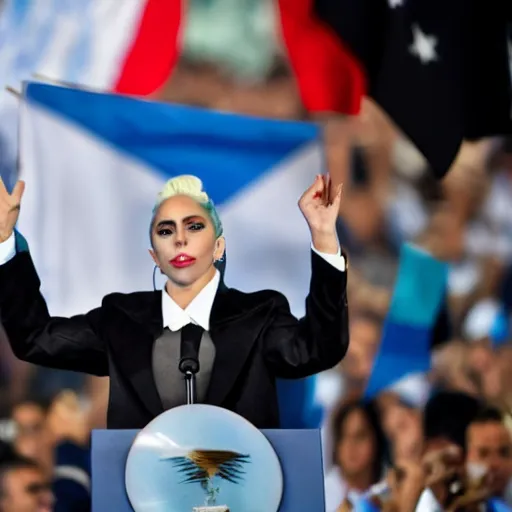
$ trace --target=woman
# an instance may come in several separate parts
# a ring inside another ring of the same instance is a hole
[[[152,259],[167,279],[164,291],[108,294],[96,310],[69,318],[50,317],[40,291],[40,283],[24,239],[14,231],[25,185],[20,181],[9,196],[2,183],[0,190],[0,264],[0,294],[0,317],[16,356],[31,363],[110,377],[110,393],[107,420],[107,428],[141,428],[165,410],[186,403],[183,377],[178,368],[184,350],[195,350],[198,355],[197,398],[199,402],[225,407],[246,418],[259,428],[273,428],[279,425],[275,379],[304,377],[334,367],[343,357],[348,346],[345,260],[339,249],[335,226],[341,195],[340,187],[332,201],[328,200],[328,183],[319,175],[298,203],[312,233],[312,276],[305,317],[300,321],[292,316],[285,296],[273,291],[246,293],[226,287],[215,265],[224,255],[225,246],[220,219],[200,180],[190,175],[170,179],[158,196],[150,228]]]
[[[372,402],[366,403],[357,400],[345,403],[337,410],[332,419],[332,429],[334,440],[333,457],[332,461],[334,466],[326,476],[325,484],[326,500],[326,512],[337,512],[340,508],[354,506],[358,499],[373,485],[379,482],[382,478],[386,460],[386,441],[381,427],[377,410]]]

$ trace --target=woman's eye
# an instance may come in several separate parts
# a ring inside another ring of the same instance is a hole
[[[204,224],[199,222],[198,223],[194,223],[189,226],[189,229],[193,231],[198,231],[203,229],[204,228]]]
[[[169,228],[166,228],[158,230],[157,234],[160,236],[167,236],[173,233],[172,232]]]

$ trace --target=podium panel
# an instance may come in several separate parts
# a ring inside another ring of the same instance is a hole
[[[323,469],[320,431],[316,429],[308,430],[291,430],[273,429],[262,431],[275,450],[282,466],[284,481],[284,492],[279,512],[321,512],[325,511]],[[139,430],[93,430],[92,435],[92,459],[91,463],[92,479],[92,512],[114,511],[119,512],[133,512],[125,490],[125,467],[129,450]]]

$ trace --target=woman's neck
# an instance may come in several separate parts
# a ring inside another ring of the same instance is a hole
[[[205,286],[209,284],[214,277],[216,272],[215,266],[207,272],[196,281],[188,286],[180,286],[168,280],[166,284],[166,291],[176,304],[182,309],[186,309],[199,293],[203,290]]]
[[[344,475],[344,479],[348,489],[360,492],[364,492],[374,483],[372,477],[371,472],[366,472],[361,474],[357,475],[348,476]]]

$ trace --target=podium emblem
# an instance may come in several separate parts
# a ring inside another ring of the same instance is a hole
[[[128,456],[125,475],[126,490],[131,504],[135,512],[227,512],[231,511],[250,512],[278,512],[283,490],[283,476],[279,460],[273,448],[264,435],[244,418],[228,410],[210,405],[195,404],[181,406],[165,412],[156,418],[136,436]]]

